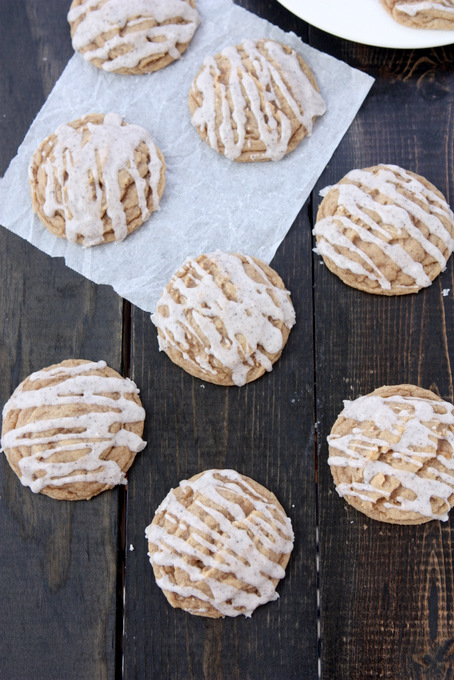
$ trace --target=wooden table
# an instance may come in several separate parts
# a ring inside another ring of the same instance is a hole
[[[101,359],[138,383],[147,413],[145,437],[149,444],[130,470],[128,488],[105,493],[86,503],[57,502],[22,487],[2,456],[0,496],[0,680],[170,679],[175,680],[309,680],[317,677],[320,658],[323,680],[440,680],[454,677],[454,577],[451,522],[410,527],[379,524],[351,509],[336,495],[328,466],[326,438],[345,398],[354,398],[384,384],[410,382],[430,389],[453,401],[454,286],[452,261],[431,287],[416,295],[393,298],[366,295],[345,286],[313,255],[311,230],[319,201],[318,190],[354,168],[390,161],[424,175],[453,200],[454,47],[408,51],[373,48],[337,39],[305,24],[272,0],[242,0],[238,3],[377,79],[373,89],[272,262],[292,292],[298,320],[283,355],[271,374],[241,389],[222,389],[191,378],[158,352],[156,337],[148,315],[119,298],[110,288],[91,283],[4,229],[0,230],[0,386],[2,403],[30,372],[70,357]],[[274,490],[292,519],[297,539],[286,577],[279,587],[280,600],[258,609],[251,619],[207,620],[172,610],[154,582],[143,532],[161,499],[180,480],[211,467],[232,467]],[[66,17],[68,2],[61,0],[0,0],[0,173],[4,172],[31,123],[72,54]]]

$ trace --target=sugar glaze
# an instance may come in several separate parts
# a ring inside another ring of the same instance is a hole
[[[123,428],[125,424],[143,421],[145,417],[144,409],[132,400],[126,398],[126,394],[138,394],[139,390],[131,380],[123,378],[97,375],[92,372],[107,367],[104,361],[79,364],[75,366],[60,366],[50,370],[44,370],[33,373],[29,379],[30,383],[56,378],[63,378],[62,382],[43,386],[38,389],[23,389],[23,383],[18,387],[3,408],[3,419],[12,411],[48,407],[55,410],[66,405],[80,405],[94,408],[90,412],[72,416],[61,416],[36,420],[6,432],[2,438],[2,449],[27,448],[28,452],[18,463],[21,473],[21,483],[36,493],[49,485],[56,486],[78,482],[96,482],[109,485],[126,484],[125,474],[114,460],[103,460],[99,457],[108,449],[119,446],[125,446],[135,453],[141,451],[147,445],[138,435]],[[55,454],[86,451],[78,460],[63,462],[53,462],[49,459]],[[118,423],[122,426],[116,433],[110,431],[112,426]],[[96,412],[97,407],[103,407],[109,410]],[[59,430],[55,435],[49,434],[49,430]],[[115,399],[109,395],[119,395]]]
[[[86,121],[86,127],[91,135],[88,143],[82,128],[76,129],[66,124],[60,126],[55,133],[56,138],[49,155],[45,158],[42,166],[47,177],[43,210],[48,217],[54,217],[57,212],[64,213],[66,236],[70,242],[76,242],[78,235],[83,235],[83,246],[92,246],[103,242],[106,226],[103,216],[104,210],[110,219],[116,242],[122,241],[127,235],[127,224],[119,180],[119,172],[126,169],[135,184],[140,212],[144,222],[151,214],[147,204],[147,188],[151,186],[154,210],[158,207],[159,201],[158,187],[160,179],[162,164],[152,138],[144,128],[131,124],[124,125],[120,114],[108,113],[101,124]],[[148,167],[149,173],[148,183],[140,174],[135,161],[135,152],[142,142],[146,145],[149,155]],[[55,181],[62,189],[58,197],[55,187]],[[32,159],[29,170],[30,179],[33,180]]]
[[[281,330],[273,324],[272,320],[279,320],[289,329],[295,324],[295,312],[287,291],[273,285],[261,268],[249,256],[246,263],[257,272],[261,282],[254,281],[246,272],[241,257],[218,251],[207,255],[236,289],[235,299],[230,299],[218,285],[213,276],[194,259],[188,258],[172,278],[157,304],[157,311],[150,317],[164,337],[159,334],[159,349],[164,350],[173,347],[183,352],[184,358],[209,373],[215,372],[209,361],[210,355],[232,372],[232,381],[239,386],[244,385],[249,371],[256,361],[268,371],[272,370],[272,363],[259,347],[272,354],[279,352],[284,344]],[[195,336],[201,346],[206,345],[205,351],[189,356],[191,336]],[[195,273],[188,286],[180,274],[192,268]],[[215,323],[217,318],[221,319],[224,329],[224,335],[217,329]],[[175,301],[168,288],[179,291],[179,302]],[[239,342],[239,336],[245,338],[247,347],[246,353]],[[162,308],[166,308],[169,313],[163,312]]]
[[[217,81],[222,74],[214,57],[207,57],[191,88],[195,97],[198,89],[202,94],[203,102],[192,114],[192,125],[207,133],[207,141],[213,149],[218,150],[218,134],[224,148],[223,154],[233,161],[241,155],[247,135],[247,108],[249,107],[257,124],[259,137],[266,149],[263,156],[275,161],[280,160],[287,151],[292,132],[291,122],[279,103],[278,90],[300,124],[304,126],[307,136],[311,136],[314,117],[323,115],[327,109],[323,98],[302,70],[295,52],[287,54],[279,43],[269,40],[263,42],[268,56],[264,56],[257,47],[259,41],[244,40],[239,47],[256,68],[254,76],[246,69],[238,47],[225,47],[220,54],[231,63],[228,87]],[[216,89],[221,99],[221,121],[216,121]],[[263,105],[263,91],[267,91]],[[280,67],[283,77],[273,62]],[[231,95],[231,105],[227,98]]]
[[[329,187],[338,191],[337,205],[350,215],[337,214],[323,218],[315,224],[314,233],[317,237],[317,249],[320,254],[327,257],[338,267],[377,282],[383,290],[391,290],[391,282],[369,256],[344,233],[347,229],[358,236],[362,242],[372,244],[378,248],[406,274],[412,278],[415,283],[399,286],[403,288],[426,287],[432,283],[421,262],[416,261],[399,243],[390,243],[395,232],[397,238],[406,233],[412,238],[444,269],[447,261],[445,254],[413,223],[417,220],[427,228],[429,235],[435,235],[444,243],[450,254],[454,246],[454,240],[440,218],[454,222],[454,216],[447,203],[417,179],[396,165],[382,165],[376,174],[365,170],[353,170],[346,175],[347,181]],[[343,248],[360,256],[364,265],[339,252],[337,248]],[[371,211],[377,214],[384,225],[392,225],[392,230],[375,221],[368,215]],[[375,200],[374,194],[379,194],[390,200],[385,205]],[[403,195],[396,187],[402,187],[415,196],[414,200]],[[424,208],[418,204],[417,198],[423,202]]]
[[[278,598],[273,580],[283,578],[285,574],[283,567],[265,555],[263,550],[271,550],[277,557],[290,553],[293,547],[293,532],[289,518],[234,470],[209,470],[193,481],[181,481],[180,486],[185,492],[190,490],[194,497],[189,507],[185,507],[177,498],[172,489],[156,511],[156,516],[166,512],[166,519],[180,527],[188,527],[192,538],[199,542],[200,548],[177,536],[158,524],[152,523],[146,528],[146,538],[159,550],[149,553],[151,564],[183,570],[195,585],[180,585],[171,574],[165,574],[156,581],[162,589],[186,598],[195,597],[210,604],[224,616],[251,615],[257,606]],[[236,496],[253,506],[253,512],[246,517],[239,501],[227,500],[223,494],[227,490],[233,492]],[[191,511],[191,504],[202,508],[207,517],[205,521]],[[202,582],[210,588],[211,596],[205,593],[196,586],[197,582]],[[232,575],[234,580],[222,580],[215,572]]]
[[[435,401],[419,397],[394,395],[386,397],[375,395],[367,395],[352,401],[345,401],[341,416],[362,423],[367,421],[372,423],[382,432],[389,433],[388,437],[370,436],[357,427],[344,436],[334,433],[329,436],[330,454],[328,460],[329,466],[357,468],[363,471],[362,482],[342,483],[335,487],[340,496],[354,496],[373,503],[389,496],[388,492],[372,484],[377,475],[389,476],[397,480],[401,486],[410,490],[416,495],[413,500],[400,497],[384,501],[384,507],[413,512],[434,519],[448,520],[447,512],[437,516],[432,512],[431,497],[443,499],[449,509],[448,499],[454,494],[454,455],[447,457],[438,451],[438,442],[445,439],[454,453],[454,410],[452,404],[444,401]],[[427,467],[434,478],[420,477],[417,472],[429,461],[437,458],[444,468],[442,472],[434,467]],[[381,448],[385,451],[392,451],[392,456],[396,461],[396,466],[375,458],[375,452]],[[407,469],[402,469],[402,463],[406,463]]]
[[[454,13],[454,8],[452,0],[440,0],[439,2],[431,1],[424,1],[413,3],[406,3],[404,2],[396,4],[394,9],[407,14],[410,16],[415,16],[420,12],[431,10],[437,10],[448,13]]]
[[[83,3],[71,9],[68,14],[68,22],[74,22],[83,17],[72,38],[74,50],[83,51],[84,58],[90,61],[97,59],[103,60],[102,69],[106,71],[113,71],[121,69],[132,69],[138,66],[141,60],[156,55],[169,54],[174,60],[182,56],[177,46],[190,42],[200,21],[197,10],[183,0],[108,0],[103,4],[98,0],[87,0]],[[96,45],[96,39],[112,31],[116,32],[101,46]],[[151,27],[140,27],[143,23],[153,18],[157,24]],[[120,47],[120,54],[110,59],[111,51]],[[128,26],[135,28],[131,32],[122,30]],[[183,20],[182,24],[174,20],[179,17]],[[121,29],[118,33],[116,27]]]

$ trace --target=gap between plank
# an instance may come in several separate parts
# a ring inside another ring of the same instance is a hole
[[[125,627],[125,568],[127,485],[119,489],[118,511],[119,519],[117,570],[116,611],[115,660],[115,680],[124,680],[124,653],[123,646]],[[315,330],[315,316],[314,317],[313,327],[314,405],[314,456],[315,490],[315,511],[316,575],[316,616],[317,638],[317,679],[321,680],[321,627],[320,604],[320,578],[319,533],[318,475],[317,408]],[[130,378],[131,334],[131,303],[123,299],[122,363],[122,376]],[[314,257],[312,254],[311,263],[312,285],[312,309],[315,310],[314,278]],[[308,216],[312,225],[313,195],[312,191],[308,203]]]
[[[118,512],[117,567],[115,633],[115,680],[122,680],[124,676],[124,652],[123,645],[125,626],[125,566],[126,530],[127,485],[121,485],[118,489]],[[131,303],[123,299],[122,322],[121,372],[124,378],[130,378],[131,332]]]
[[[308,206],[308,215],[311,226],[311,268],[312,284],[313,336],[313,379],[314,389],[313,393],[314,403],[314,469],[315,491],[315,519],[316,523],[315,528],[316,558],[316,615],[317,637],[317,674],[318,680],[321,680],[321,621],[320,598],[320,553],[319,530],[319,513],[318,490],[318,431],[317,408],[317,376],[316,353],[315,304],[315,292],[314,288],[315,284],[314,263],[315,259],[313,251],[314,243],[312,236],[313,222],[313,190],[310,195]]]

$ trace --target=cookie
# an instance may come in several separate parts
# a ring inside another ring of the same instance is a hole
[[[398,23],[414,28],[433,29],[450,30],[454,29],[454,4],[453,0],[381,0],[382,4],[388,12]]]
[[[313,74],[301,57],[290,47],[271,40],[244,40],[240,45],[227,47],[213,57],[206,58],[190,89],[189,102],[192,123],[202,138],[210,147],[232,160],[243,162],[278,160],[294,149],[305,136],[311,136],[314,119],[324,114],[326,107]]]
[[[454,503],[454,410],[452,404],[442,400],[432,392],[413,385],[383,386],[353,401],[345,401],[343,410],[336,421],[329,436],[329,462],[338,494],[352,506],[373,519],[396,524],[420,524],[434,519],[447,520],[449,511]]]
[[[154,143],[149,133],[140,126],[127,123],[117,114],[91,114],[61,126],[41,143],[32,157],[29,166],[29,178],[33,209],[47,229],[57,236],[87,247],[111,241],[119,242],[145,222],[154,210],[158,209],[165,183],[165,162],[161,152]]]
[[[180,483],[178,488],[172,489],[158,508],[152,522],[146,529],[150,558],[157,584],[161,588],[172,607],[182,609],[192,614],[213,618],[243,615],[249,618],[258,606],[277,599],[276,586],[283,577],[293,546],[293,533],[291,523],[274,494],[253,480],[232,470],[208,470]]]
[[[4,407],[1,445],[10,465],[24,486],[58,500],[76,500],[87,499],[119,484],[126,484],[125,474],[132,464],[136,454],[146,446],[141,438],[145,415],[138,395],[139,391],[133,381],[123,378],[103,361],[67,360],[32,374],[18,386]]]
[[[71,31],[73,50],[80,52],[84,58],[95,66],[106,71],[124,74],[140,74],[154,72],[177,60],[188,46],[200,22],[195,0],[73,0],[68,15]]]
[[[317,243],[317,252],[321,254],[327,267],[349,285],[363,291],[385,295],[402,295],[415,292],[430,285],[437,275],[445,269],[447,261],[454,247],[454,216],[443,195],[425,178],[394,165],[379,165],[373,167],[349,172],[341,181],[329,188],[319,208],[314,232]]]
[[[243,385],[262,376],[265,371],[271,371],[273,363],[278,359],[287,341],[290,330],[295,322],[295,313],[289,294],[277,273],[267,265],[256,258],[217,251],[187,259],[170,280],[157,304],[157,311],[150,317],[158,329],[159,348],[167,353],[170,359],[189,373],[206,381],[222,385]]]

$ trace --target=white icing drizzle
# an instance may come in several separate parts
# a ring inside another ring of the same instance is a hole
[[[290,519],[269,500],[248,484],[246,479],[233,470],[207,470],[198,479],[180,482],[180,487],[193,492],[196,504],[216,523],[214,529],[176,499],[173,489],[158,508],[155,514],[166,513],[166,520],[171,521],[183,528],[189,527],[192,539],[196,540],[200,547],[192,545],[164,528],[153,523],[148,526],[145,533],[149,542],[158,548],[157,552],[149,553],[151,564],[183,570],[194,585],[181,585],[170,575],[162,575],[156,582],[163,589],[184,597],[195,597],[208,603],[224,616],[236,616],[242,613],[248,618],[259,605],[278,598],[272,579],[282,579],[286,572],[280,565],[265,555],[263,550],[272,550],[277,556],[292,552],[294,538]],[[224,497],[223,490],[229,490],[253,506],[254,512],[246,517],[241,505]],[[228,583],[215,575],[212,570],[232,575],[238,583]],[[197,585],[198,581],[209,587],[212,595],[206,595]],[[203,566],[192,565],[187,558],[196,558]],[[247,592],[246,586],[251,586],[252,592]],[[226,517],[223,510],[234,520]]]
[[[233,161],[240,156],[246,139],[247,105],[245,94],[249,100],[249,107],[256,121],[260,139],[266,149],[263,156],[275,161],[280,160],[286,153],[292,133],[291,122],[281,108],[277,94],[279,90],[299,122],[306,128],[308,137],[312,134],[313,118],[325,114],[326,103],[301,68],[295,51],[287,54],[279,43],[269,40],[263,42],[269,58],[263,56],[257,47],[259,41],[245,40],[240,46],[255,66],[256,78],[247,71],[237,47],[226,47],[220,54],[231,62],[228,88],[217,81],[221,73],[214,57],[207,57],[199,74],[193,83],[192,90],[194,94],[199,90],[204,98],[201,106],[195,110],[192,116],[192,124],[202,131],[206,130],[208,143],[213,149],[218,150],[216,113],[215,115],[216,90],[219,86],[222,118],[218,130],[219,137],[224,147],[224,155]],[[265,110],[261,110],[260,87],[266,89]],[[232,99],[232,111],[227,96],[227,88]],[[278,64],[282,73],[273,65],[272,61]],[[278,120],[275,113],[276,106],[279,111]]]
[[[317,237],[317,247],[320,254],[332,260],[337,267],[377,282],[382,289],[389,290],[393,286],[381,270],[359,245],[355,245],[345,234],[346,229],[353,231],[362,242],[374,244],[407,275],[415,281],[410,285],[399,285],[403,288],[426,287],[432,283],[420,262],[415,261],[401,245],[390,243],[395,234],[402,236],[405,232],[412,238],[444,269],[446,265],[446,258],[439,248],[427,238],[415,224],[416,220],[425,225],[431,235],[436,235],[446,246],[450,255],[454,246],[454,240],[441,220],[440,215],[453,223],[454,216],[447,203],[417,179],[396,165],[382,165],[377,173],[363,170],[353,170],[345,176],[351,182],[342,182],[330,188],[338,191],[338,207],[342,207],[351,216],[337,214],[323,218],[316,224],[313,232]],[[397,186],[402,186],[425,204],[427,211],[416,202],[398,192]],[[360,256],[363,263],[354,260],[338,251],[339,246]],[[392,201],[384,205],[374,199],[374,192]],[[378,214],[383,224],[379,224],[367,214],[366,210]],[[385,225],[391,225],[391,230]]]
[[[363,471],[363,482],[341,483],[335,488],[340,496],[355,496],[375,504],[377,497],[386,497],[390,494],[372,483],[377,474],[396,479],[400,485],[413,492],[416,497],[412,500],[401,497],[385,502],[384,507],[402,511],[412,512],[434,519],[448,520],[448,514],[437,515],[432,512],[431,498],[441,498],[449,508],[448,500],[454,493],[454,454],[449,458],[437,453],[438,441],[445,440],[454,452],[454,410],[452,404],[444,401],[435,401],[419,397],[394,395],[386,397],[375,395],[367,395],[352,401],[345,401],[341,416],[360,422],[373,422],[380,431],[390,433],[390,438],[370,437],[358,427],[343,436],[333,432],[328,438],[330,447],[340,453],[331,452],[328,460],[329,466],[357,468]],[[444,471],[427,468],[433,472],[435,479],[419,476],[418,472],[423,466],[421,459],[437,459],[445,467]],[[412,467],[412,469],[402,469],[382,460],[374,459],[373,454],[382,447],[386,451],[392,451],[392,457]],[[437,423],[444,426],[438,432]]]
[[[80,364],[72,367],[62,366],[33,373],[28,380],[32,381],[65,378],[61,383],[45,385],[38,389],[24,389],[21,383],[3,408],[3,419],[10,411],[49,406],[51,410],[66,405],[79,404],[95,408],[106,407],[111,410],[101,412],[93,411],[79,415],[46,418],[27,423],[4,434],[2,438],[2,449],[9,449],[27,447],[30,453],[19,460],[22,485],[30,487],[33,492],[39,492],[48,485],[57,486],[78,482],[96,482],[109,485],[126,484],[125,474],[114,460],[103,460],[99,457],[107,449],[119,446],[125,446],[135,453],[140,451],[147,445],[137,434],[122,428],[114,434],[109,430],[116,422],[122,425],[143,421],[145,417],[144,409],[133,401],[126,398],[126,394],[138,394],[139,390],[130,379],[95,375],[93,371],[105,368],[107,363],[100,361]],[[76,461],[54,462],[48,460],[55,454],[83,450],[87,452]],[[46,434],[55,429],[60,431],[54,435]],[[119,398],[111,398],[109,394],[118,394]],[[42,450],[32,451],[35,446]]]
[[[148,165],[150,176],[148,180],[152,190],[153,210],[159,206],[158,188],[162,164],[152,138],[144,128],[131,124],[122,125],[121,115],[110,113],[104,116],[103,124],[85,123],[91,135],[90,141],[86,142],[81,127],[77,130],[66,124],[60,126],[55,133],[56,138],[51,155],[46,158],[43,165],[47,178],[43,211],[49,217],[54,217],[57,211],[64,213],[66,224],[66,237],[71,242],[76,242],[77,236],[83,235],[83,246],[92,246],[104,242],[103,234],[106,227],[102,218],[105,203],[107,203],[106,213],[111,220],[111,227],[118,243],[127,236],[126,216],[122,202],[118,175],[121,170],[126,169],[135,184],[139,207],[143,221],[149,217],[150,211],[147,205],[147,181],[141,177],[134,158],[134,152],[142,142],[146,144],[150,157]],[[61,197],[56,196],[55,179],[62,188]],[[29,173],[32,180],[32,158]]]
[[[410,16],[415,16],[420,12],[435,10],[441,11],[447,13],[454,13],[454,8],[452,0],[439,0],[438,2],[430,1],[425,1],[409,3],[397,3],[395,6],[395,10],[405,13]]]
[[[68,14],[68,22],[74,22],[83,17],[72,38],[73,48],[77,51],[82,51],[84,58],[90,61],[97,59],[103,60],[102,69],[112,71],[125,68],[134,69],[142,59],[167,53],[174,59],[178,59],[181,55],[177,45],[186,44],[191,40],[200,21],[197,10],[184,0],[108,0],[103,4],[98,0],[86,0],[84,3],[71,9]],[[104,45],[83,51],[88,47],[100,36],[107,34],[113,30],[115,34],[106,40]],[[158,25],[141,28],[141,24],[153,18]],[[118,47],[122,48],[119,55],[110,59],[110,52]],[[132,26],[136,29],[131,32],[117,32],[117,28],[123,29]],[[176,22],[179,17],[184,22]]]
[[[241,258],[236,255],[217,251],[207,255],[236,288],[236,300],[230,300],[208,272],[194,259],[188,258],[172,278],[168,286],[180,293],[180,302],[176,302],[166,288],[158,302],[157,310],[151,317],[152,321],[165,337],[158,337],[160,351],[173,347],[183,351],[185,359],[211,373],[216,373],[209,361],[210,355],[232,371],[232,381],[239,386],[244,385],[249,371],[256,361],[268,371],[272,371],[272,363],[259,347],[272,354],[279,352],[283,346],[282,331],[271,322],[278,319],[289,329],[295,324],[295,313],[286,290],[274,286],[260,267],[248,256],[247,262],[265,282],[255,282],[246,272]],[[208,339],[209,346],[204,353],[193,358],[184,352],[190,350],[190,336],[197,338],[203,346]],[[181,276],[189,267],[197,273],[191,280],[191,286],[187,286]],[[225,330],[226,338],[216,329],[215,322],[217,318],[221,319]],[[239,335],[246,339],[248,350],[246,355],[238,340]],[[161,307],[168,307],[168,316],[159,311]],[[191,315],[195,325],[191,324]]]

